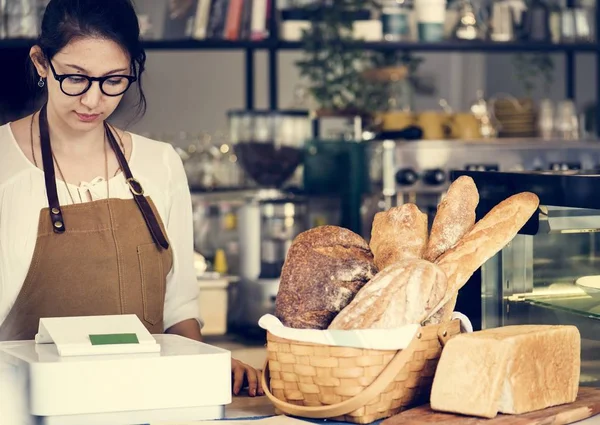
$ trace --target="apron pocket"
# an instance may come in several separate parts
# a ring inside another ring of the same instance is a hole
[[[144,320],[153,325],[160,323],[163,318],[165,288],[166,282],[161,255],[154,243],[139,245],[137,249],[141,275]]]

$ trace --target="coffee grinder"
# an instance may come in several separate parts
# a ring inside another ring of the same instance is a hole
[[[308,228],[307,200],[299,192],[285,187],[303,161],[304,145],[310,134],[310,119],[307,111],[230,111],[229,118],[231,138],[240,166],[258,187],[246,194],[242,205],[237,211],[240,254],[240,279],[229,310],[229,328],[246,333],[260,330],[257,324],[262,315],[274,312],[276,295],[278,291],[281,271],[290,246],[297,235]]]

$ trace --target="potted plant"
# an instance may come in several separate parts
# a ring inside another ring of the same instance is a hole
[[[381,95],[383,88],[382,84],[365,79],[363,73],[372,66],[372,53],[360,47],[353,35],[354,12],[373,8],[377,6],[373,0],[337,0],[316,6],[306,6],[305,10],[311,15],[311,27],[303,31],[301,41],[304,57],[296,62],[301,75],[307,82],[307,88],[317,105],[319,115],[359,115],[369,112],[373,107],[373,103],[384,101]]]
[[[496,99],[492,101],[495,116],[499,123],[501,136],[515,137],[520,136],[533,136],[540,132],[547,133],[542,129],[538,128],[537,117],[537,108],[532,96],[541,81],[545,93],[549,93],[554,79],[554,63],[550,55],[545,53],[531,54],[518,53],[514,56],[512,60],[517,80],[521,83],[525,96],[519,97],[510,96],[500,99]],[[540,103],[546,111],[551,102],[546,99]]]
[[[301,42],[304,55],[302,59],[296,62],[301,76],[306,80],[306,87],[314,102],[317,116],[362,116],[368,126],[373,123],[374,114],[383,112],[396,108],[399,96],[401,102],[412,106],[414,93],[424,93],[431,94],[436,90],[416,73],[423,59],[404,51],[390,52],[369,51],[360,47],[360,41],[353,37],[354,12],[365,10],[379,10],[381,6],[378,2],[371,0],[336,0],[314,7],[308,6],[302,9],[311,16],[311,27],[303,31]],[[386,74],[391,75],[396,74],[403,76],[400,83],[393,78],[385,78]]]
[[[513,56],[513,64],[517,78],[521,83],[525,93],[526,98],[531,98],[541,78],[543,89],[546,94],[550,92],[554,79],[554,62],[551,56],[546,53],[529,54],[520,53]]]

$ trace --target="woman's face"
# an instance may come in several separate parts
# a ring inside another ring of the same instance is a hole
[[[40,76],[46,79],[48,94],[48,111],[55,117],[74,130],[79,131],[88,131],[102,124],[116,109],[123,96],[107,96],[101,91],[99,82],[94,81],[89,90],[79,96],[69,96],[63,92],[48,63],[39,63],[35,58],[40,56],[32,53],[32,58]],[[129,56],[118,44],[110,40],[98,38],[83,38],[70,42],[51,59],[51,63],[57,75],[70,74],[80,74],[92,77],[102,77],[112,75],[130,75],[131,63]]]

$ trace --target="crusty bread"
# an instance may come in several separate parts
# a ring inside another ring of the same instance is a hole
[[[459,242],[441,256],[436,262],[448,277],[448,288],[441,302],[430,312],[430,318],[448,303],[455,298],[460,288],[465,285],[474,272],[509,243],[535,212],[539,205],[539,198],[535,194],[528,192],[523,192],[512,196],[499,203],[479,221],[471,229]],[[454,306],[445,307],[447,314],[451,314]],[[442,321],[448,320],[445,316]]]
[[[427,244],[428,234],[428,216],[421,212],[416,205],[408,203],[376,214],[373,221],[370,243],[370,247],[375,259],[375,264],[380,271],[389,266],[408,258],[422,258]]]
[[[330,324],[329,329],[387,329],[400,327],[409,324],[420,324],[427,316],[429,310],[436,305],[445,293],[446,285],[446,277],[439,267],[432,263],[421,259],[407,259],[394,264],[381,271],[359,291],[350,304],[342,310]]]
[[[433,222],[426,250],[424,255],[424,259],[434,262],[445,252],[454,245],[472,228],[475,223],[476,215],[476,208],[479,202],[479,194],[476,186],[472,178],[467,176],[461,176],[450,185],[446,195],[439,205]]]
[[[335,226],[320,226],[301,233],[294,240],[289,250],[282,271],[275,307],[275,316],[279,318],[285,326],[294,328],[317,329],[326,329],[337,313],[350,303],[356,294],[377,272],[369,246],[363,238],[347,229]]]
[[[426,319],[423,323],[424,326],[431,325],[435,325],[446,322],[450,321],[452,319],[452,315],[456,306],[458,295],[456,292],[453,297],[448,300],[439,310]]]
[[[322,225],[300,233],[293,239],[293,244],[305,243],[313,248],[334,247],[360,248],[372,256],[368,243],[359,235],[345,228],[332,225]]]
[[[578,392],[580,371],[580,334],[575,326],[521,325],[502,327],[456,336],[446,343],[437,367],[431,393],[431,409],[439,411],[491,418],[499,414],[521,414],[575,401]]]

